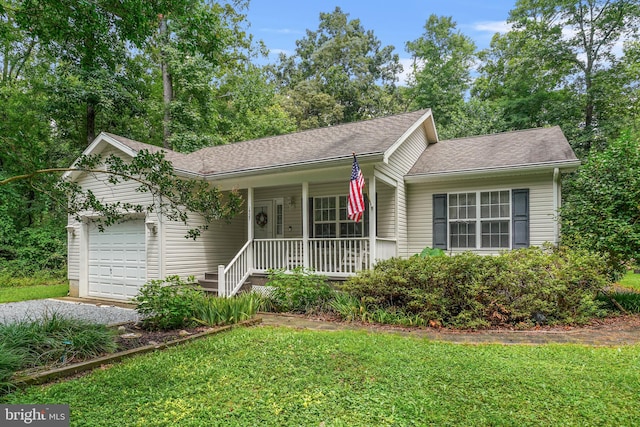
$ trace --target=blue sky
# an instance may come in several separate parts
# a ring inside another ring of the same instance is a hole
[[[338,6],[349,15],[349,19],[360,19],[362,26],[367,30],[372,30],[383,46],[392,45],[402,59],[408,59],[409,55],[405,50],[405,42],[417,39],[423,32],[425,23],[429,15],[451,16],[461,32],[472,38],[480,49],[488,47],[494,32],[505,30],[505,21],[516,0],[277,0],[251,0],[247,16],[251,26],[248,31],[257,39],[263,40],[271,52],[270,61],[273,62],[279,52],[293,53],[296,40],[304,37],[306,29],[317,30],[319,22],[319,13],[324,12],[331,12]]]

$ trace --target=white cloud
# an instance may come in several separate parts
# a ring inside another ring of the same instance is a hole
[[[262,28],[258,31],[275,34],[283,34],[287,35],[294,34],[292,35],[301,34],[305,34],[305,32],[303,31],[293,29],[285,28]]]
[[[413,68],[413,58],[400,58],[399,61],[403,68],[403,72],[397,75],[399,80],[398,83],[401,86],[407,86],[409,82]],[[418,63],[419,70],[424,64]]]
[[[288,56],[292,55],[292,53],[294,53],[289,50],[283,49],[279,49],[275,48],[277,49],[269,49],[269,54],[272,55],[278,56],[282,53]]]
[[[476,31],[489,33],[492,35],[496,33],[505,33],[511,30],[511,25],[507,23],[508,22],[504,21],[482,21],[472,24],[472,28]]]

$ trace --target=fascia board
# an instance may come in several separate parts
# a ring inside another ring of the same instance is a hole
[[[527,174],[540,172],[548,170],[553,171],[556,167],[563,173],[572,172],[576,170],[581,163],[578,159],[574,161],[568,161],[548,162],[536,164],[515,165],[506,167],[498,167],[469,170],[453,171],[412,175],[405,175],[404,180],[408,183],[415,183],[446,180],[451,179],[458,179],[499,176],[509,174]]]
[[[80,157],[94,154],[98,154],[102,152],[107,144],[111,145],[126,154],[132,157],[136,156],[136,151],[117,140],[104,133],[100,133],[93,141],[72,164],[69,168],[74,168],[77,164],[80,158]],[[75,179],[83,171],[67,171],[62,176],[62,180]]]
[[[432,115],[431,109],[428,109],[426,113],[417,120],[410,128],[406,130],[400,138],[390,147],[385,151],[383,161],[385,164],[389,164],[389,159],[393,153],[397,150],[412,133],[421,126],[422,126],[430,119],[431,119],[429,123],[433,126],[434,133],[435,131],[435,127]],[[425,128],[425,135],[427,140],[427,144],[429,143],[428,138],[428,133]]]
[[[217,173],[205,173],[204,176],[207,180],[213,181],[231,178],[250,177],[258,175],[300,171],[305,170],[310,170],[348,165],[352,164],[352,156],[342,156],[338,158],[332,158],[287,164],[278,165],[241,170]],[[382,161],[384,155],[380,153],[371,153],[358,155],[358,160],[361,165]]]

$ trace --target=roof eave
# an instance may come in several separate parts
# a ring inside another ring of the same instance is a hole
[[[137,151],[117,140],[102,131],[92,142],[72,164],[68,169],[75,169],[80,158],[94,153],[98,149],[100,145],[109,144],[113,146],[129,156],[134,157],[137,153]],[[84,171],[80,170],[69,170],[62,175],[62,180],[74,179]],[[103,150],[98,151],[102,152]]]
[[[580,166],[581,162],[577,160],[548,162],[532,164],[515,165],[466,170],[450,171],[430,173],[407,175],[404,178],[405,182],[410,183],[416,183],[454,179],[497,176],[511,174],[528,174],[546,171],[552,171],[557,168],[563,173],[573,172]]]
[[[427,143],[434,143],[438,141],[437,133],[431,109],[428,109],[423,116],[422,116],[394,142],[394,144],[387,149],[384,154],[383,163],[388,164],[391,156],[413,132],[421,126],[425,127],[425,134],[427,138]]]
[[[207,179],[212,181],[233,178],[249,177],[268,173],[295,172],[295,171],[308,170],[337,166],[351,165],[352,161],[352,155],[318,160],[312,160],[308,161],[254,168],[242,170],[237,170],[225,172],[206,172],[202,175]],[[358,155],[358,162],[361,164],[373,163],[382,161],[384,158],[384,153],[366,153]]]

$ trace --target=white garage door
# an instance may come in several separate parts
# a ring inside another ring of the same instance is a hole
[[[104,232],[99,232],[97,227],[90,227],[89,236],[89,296],[117,299],[128,299],[136,295],[139,288],[146,282],[146,258],[145,229],[143,220],[131,220],[120,224],[116,224],[105,228]]]

